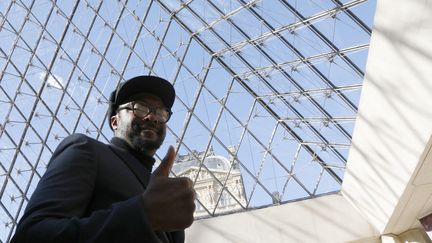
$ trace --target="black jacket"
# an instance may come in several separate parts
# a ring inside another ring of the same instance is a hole
[[[140,159],[134,156],[122,140],[114,138],[111,144],[107,145],[81,134],[74,134],[63,140],[54,152],[47,169],[34,192],[19,223],[14,237],[11,242],[30,242],[34,243],[67,242],[113,242],[130,243],[176,242],[184,242],[184,231],[165,233],[167,232],[153,232],[146,218],[146,213],[142,206],[142,199],[141,195],[145,189],[149,180],[151,168],[154,162],[154,158]]]

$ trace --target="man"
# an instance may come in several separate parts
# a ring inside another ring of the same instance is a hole
[[[63,243],[70,242],[153,242],[184,242],[184,229],[192,225],[193,219],[195,193],[192,186],[192,181],[186,178],[168,178],[169,172],[173,164],[175,156],[175,149],[171,146],[158,168],[151,174],[152,167],[155,161],[153,157],[165,138],[166,124],[171,115],[171,110],[175,97],[174,88],[169,82],[161,78],[152,76],[138,76],[123,83],[111,94],[108,115],[109,124],[114,133],[114,137],[108,145],[81,134],[74,134],[63,140],[55,151],[44,174],[35,190],[19,223],[12,242],[59,242]]]

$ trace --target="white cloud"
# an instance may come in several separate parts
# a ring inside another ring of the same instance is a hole
[[[50,87],[62,90],[64,86],[64,82],[62,78],[54,74],[54,75],[49,74],[46,83],[48,87]],[[43,81],[44,78],[46,74],[46,72],[41,72],[39,75],[40,80]]]

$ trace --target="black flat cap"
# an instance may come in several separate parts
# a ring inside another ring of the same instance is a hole
[[[173,105],[175,98],[175,92],[174,88],[170,82],[162,78],[154,76],[137,76],[119,84],[118,88],[112,92],[109,98],[108,117],[108,122],[112,131],[111,121],[111,117],[115,115],[116,111],[120,105],[129,102],[131,97],[141,93],[149,93],[154,95],[160,98],[164,104],[166,108],[171,109]]]

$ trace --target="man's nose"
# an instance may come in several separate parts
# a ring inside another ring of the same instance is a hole
[[[153,113],[152,111],[148,113],[143,119],[143,120],[148,121],[155,122],[153,123],[158,123],[160,122],[158,118],[154,113],[154,111]]]

